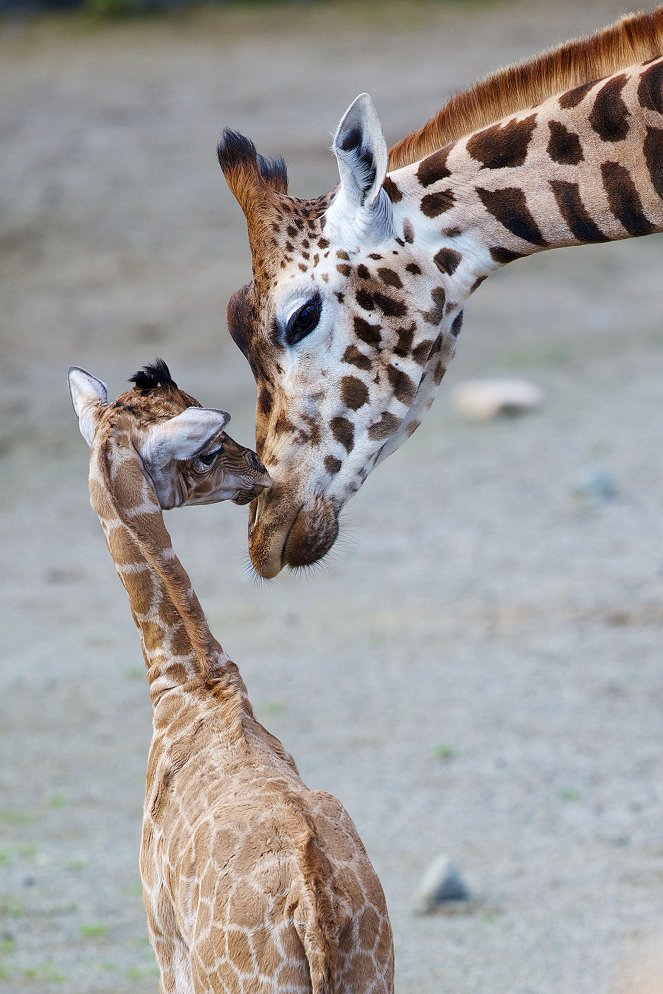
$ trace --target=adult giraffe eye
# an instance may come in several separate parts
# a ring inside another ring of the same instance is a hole
[[[318,293],[293,314],[288,321],[284,336],[286,344],[293,346],[309,335],[319,323],[322,307],[322,303]]]

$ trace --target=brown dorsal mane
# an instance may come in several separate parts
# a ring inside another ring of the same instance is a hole
[[[391,170],[415,163],[446,145],[504,117],[536,106],[548,98],[584,83],[599,79],[630,65],[663,55],[663,6],[655,11],[627,16],[588,38],[569,41],[528,61],[502,69],[451,98],[441,109],[418,130],[405,137],[390,149],[389,166]]]

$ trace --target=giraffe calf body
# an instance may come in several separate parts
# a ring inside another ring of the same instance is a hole
[[[230,499],[240,503],[257,496],[270,481],[254,453],[230,439],[223,430],[229,418],[224,412],[207,410],[175,386],[165,365],[136,373],[135,388],[108,405],[104,384],[80,369],[70,370],[70,389],[82,432],[91,447],[90,493],[139,630],[154,709],[153,735],[148,762],[140,863],[149,931],[161,974],[161,994],[388,994],[393,991],[393,944],[383,891],[349,815],[331,794],[306,788],[289,753],[255,718],[239,670],[212,635],[188,577],[174,553],[163,521],[162,506]]]

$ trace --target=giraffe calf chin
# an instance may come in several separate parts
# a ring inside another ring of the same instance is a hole
[[[137,373],[134,388],[109,404],[104,384],[81,369],[69,370],[70,389],[81,431],[92,450],[89,482],[91,502],[100,518],[110,552],[127,593],[141,641],[153,706],[153,734],[148,758],[140,862],[149,933],[159,967],[161,994],[393,994],[393,942],[384,893],[350,817],[336,798],[323,791],[307,789],[284,746],[256,720],[240,672],[211,633],[189,578],[173,550],[161,507],[184,503],[253,497],[266,490],[270,480],[256,454],[229,439],[223,430],[230,417],[222,411],[206,409],[176,387],[164,363]],[[314,499],[311,512],[320,527],[334,528],[334,511]],[[298,514],[285,543],[290,557],[298,555]]]

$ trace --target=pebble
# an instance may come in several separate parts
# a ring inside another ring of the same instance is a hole
[[[538,409],[544,401],[544,394],[542,389],[532,382],[520,379],[478,379],[464,381],[456,385],[451,395],[452,403],[455,408],[462,416],[471,421],[487,421],[503,415],[518,415]]]
[[[470,893],[460,873],[447,855],[441,854],[429,865],[422,878],[416,896],[416,909],[419,914],[429,914],[451,902],[468,901],[470,897]]]

